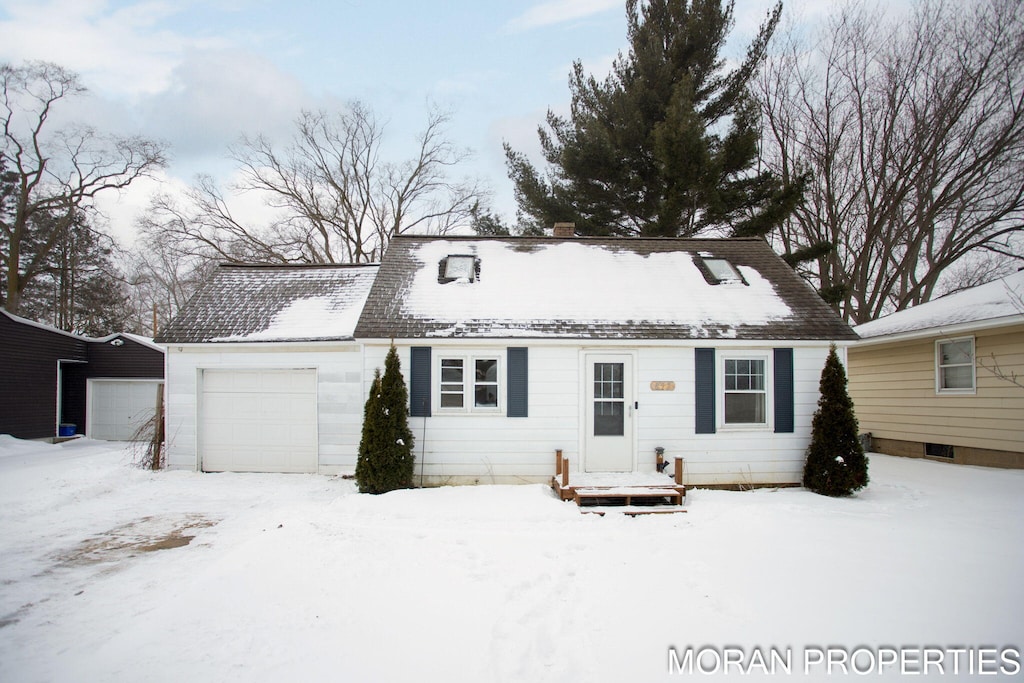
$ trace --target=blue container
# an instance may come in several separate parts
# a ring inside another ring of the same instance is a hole
[[[70,437],[76,435],[76,425],[68,423],[63,423],[59,425],[58,436],[61,437]]]

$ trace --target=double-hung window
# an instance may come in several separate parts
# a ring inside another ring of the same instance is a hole
[[[499,410],[499,358],[493,357],[440,357],[439,406],[441,410],[464,411],[488,411],[493,412]]]
[[[725,357],[723,370],[724,406],[724,425],[767,425],[768,403],[768,382],[766,370],[767,363],[765,357],[739,357],[735,358]]]
[[[973,393],[975,389],[975,354],[974,341],[972,337],[949,340],[936,342],[936,389],[938,393]]]

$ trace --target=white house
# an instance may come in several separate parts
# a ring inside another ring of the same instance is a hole
[[[211,286],[185,309],[159,339],[167,348],[169,464],[176,468],[342,472],[354,470],[363,404],[374,372],[394,342],[410,391],[410,425],[415,436],[416,473],[427,483],[502,483],[547,481],[552,476],[554,451],[561,450],[575,472],[653,472],[656,447],[684,459],[687,485],[798,484],[829,343],[847,344],[856,336],[804,281],[760,239],[480,238],[401,236],[394,238],[379,267],[223,267]]]

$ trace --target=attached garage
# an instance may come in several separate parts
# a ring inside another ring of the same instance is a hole
[[[317,473],[318,467],[317,404],[317,373],[315,369],[202,369],[199,418],[199,445],[202,471]]]
[[[92,438],[116,441],[131,441],[142,425],[153,418],[156,411],[158,395],[163,391],[163,382],[150,380],[129,380],[89,379],[87,389],[89,422],[87,432]]]

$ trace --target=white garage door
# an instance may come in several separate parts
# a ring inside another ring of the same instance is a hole
[[[199,426],[200,455],[203,471],[264,472],[317,472],[317,388],[316,371],[312,369],[254,370],[208,370],[203,370]]]
[[[89,381],[89,405],[88,409],[89,421],[87,432],[90,438],[119,441],[127,441],[133,439],[141,425],[152,418],[155,413],[158,392],[162,390],[162,383],[158,381],[127,381],[94,379]]]

